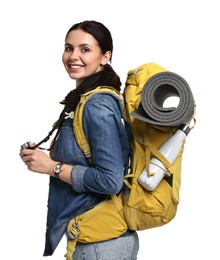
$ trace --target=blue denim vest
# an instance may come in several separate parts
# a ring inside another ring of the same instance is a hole
[[[91,166],[76,142],[73,132],[72,119],[68,118],[64,123],[61,129],[53,149],[52,160],[59,161],[73,165],[72,176],[72,186],[54,177],[50,177],[48,203],[46,238],[44,256],[52,255],[66,230],[69,221],[74,217],[84,212],[106,198],[107,194],[116,194],[121,190],[123,183],[124,168],[129,154],[129,142],[122,119],[122,115],[117,101],[111,95],[100,93],[92,96],[86,104],[83,116],[83,124],[85,133],[91,147],[93,165]]]

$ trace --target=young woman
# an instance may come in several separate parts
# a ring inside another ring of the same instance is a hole
[[[30,171],[50,175],[50,186],[49,190],[46,240],[44,256],[52,255],[65,232],[69,221],[74,217],[84,212],[103,200],[110,194],[118,194],[122,190],[124,170],[129,151],[129,144],[126,132],[121,119],[122,115],[118,103],[114,97],[100,92],[89,99],[84,110],[83,121],[84,130],[92,152],[92,167],[77,144],[73,132],[72,119],[68,118],[63,122],[58,135],[53,145],[53,149],[50,156],[38,148],[34,149],[21,149],[20,154],[22,159]],[[85,21],[73,25],[66,34],[64,51],[62,60],[65,68],[71,79],[75,80],[76,88],[69,93],[61,103],[65,105],[62,114],[74,111],[80,99],[80,95],[94,89],[99,86],[110,86],[120,91],[121,82],[118,76],[110,65],[113,49],[113,43],[110,31],[101,23],[94,21]],[[137,259],[138,247],[138,241],[137,232],[128,231],[121,236],[107,241],[89,244],[77,243],[72,259],[76,260],[81,259],[87,260],[100,259],[110,260]],[[34,146],[33,142],[29,142],[28,146]]]

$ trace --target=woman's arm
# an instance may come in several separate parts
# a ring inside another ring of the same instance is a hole
[[[86,167],[77,165],[73,167],[72,176],[72,181],[73,189],[78,192],[92,192],[104,194],[117,194],[123,186],[123,172],[124,166],[121,143],[120,142],[120,128],[122,128],[121,115],[117,102],[112,96],[105,94],[99,94],[92,97],[87,103],[84,110],[83,119],[84,130],[90,146],[92,157],[92,167]]]
[[[54,172],[54,168],[59,162],[54,161],[43,151],[38,148],[33,150],[29,149],[22,149],[20,150],[20,154],[21,158],[29,170],[35,172],[43,174],[46,174],[55,177]],[[59,178],[64,181],[70,184],[71,184],[72,180],[71,179],[71,174],[73,166],[65,164],[63,164],[62,169],[62,170],[59,174]],[[34,145],[30,141],[28,144],[30,147]]]
[[[59,178],[63,181],[72,185],[73,189],[78,192],[92,192],[104,194],[117,194],[120,190],[123,184],[123,172],[124,166],[121,143],[119,137],[120,128],[122,127],[121,118],[121,114],[116,101],[113,97],[105,94],[101,94],[89,101],[85,108],[83,117],[84,129],[89,142],[92,154],[92,159],[93,165],[89,167],[81,165],[73,165],[63,164],[62,170],[59,174]],[[58,162],[53,160],[43,151],[38,148],[34,150],[28,149],[21,149],[20,154],[22,159],[30,171],[36,172],[49,175],[55,177],[53,169]],[[29,146],[34,145],[29,142]]]

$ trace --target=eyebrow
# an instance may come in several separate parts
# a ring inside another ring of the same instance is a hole
[[[82,44],[80,44],[79,47],[83,47],[88,46],[91,48],[93,48],[90,44],[84,43]],[[71,46],[73,47],[73,45],[67,42],[66,44],[65,42],[65,46],[68,46],[66,45]]]

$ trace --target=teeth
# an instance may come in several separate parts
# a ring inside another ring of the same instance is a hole
[[[77,65],[70,65],[71,68],[76,69],[81,68],[81,66]]]

